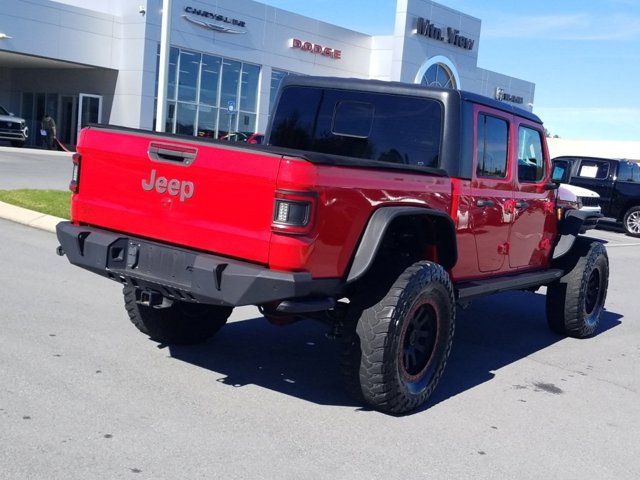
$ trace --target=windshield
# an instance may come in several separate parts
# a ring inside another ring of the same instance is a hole
[[[1,106],[0,107],[0,115],[9,115],[9,113],[6,109]]]
[[[283,91],[274,116],[270,144],[276,146],[328,154],[392,163],[426,167],[438,167],[442,129],[443,106],[437,101],[428,98],[368,92],[290,86]]]

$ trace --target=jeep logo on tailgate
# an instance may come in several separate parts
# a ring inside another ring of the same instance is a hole
[[[153,169],[148,180],[142,179],[142,188],[146,191],[150,191],[154,189],[161,194],[167,193],[172,196],[179,196],[181,203],[193,196],[195,188],[193,182],[187,181],[181,181],[177,179],[172,179],[168,180],[166,177],[162,176],[156,178],[157,173],[155,169]]]

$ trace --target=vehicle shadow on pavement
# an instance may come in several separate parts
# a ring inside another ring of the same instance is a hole
[[[325,337],[330,328],[318,322],[306,320],[284,327],[274,326],[261,317],[253,319],[228,323],[214,338],[204,345],[192,346],[168,346],[172,357],[215,372],[217,381],[233,388],[253,384],[312,402],[324,405],[359,406],[343,389],[339,368],[340,342]]]
[[[572,341],[551,331],[547,326],[545,309],[546,295],[519,291],[513,291],[476,300],[467,310],[458,310],[455,338],[450,358],[441,382],[426,406],[428,408],[492,379],[495,371],[561,341]],[[605,310],[601,316],[600,324],[593,338],[573,341],[589,342],[599,335],[621,324],[622,315]]]
[[[344,390],[339,371],[340,342],[328,339],[324,334],[329,330],[325,325],[308,320],[285,327],[272,326],[263,317],[249,320],[232,322],[225,326],[216,337],[207,344],[189,347],[169,346],[170,354],[174,358],[214,372],[218,382],[237,388],[252,384],[318,404],[360,407]],[[449,362],[439,386],[425,408],[435,405],[492,379],[495,371],[565,339],[548,330],[545,317],[545,296],[526,292],[509,292],[478,300],[466,310],[459,309],[453,348]],[[620,324],[621,315],[604,311],[596,336]]]

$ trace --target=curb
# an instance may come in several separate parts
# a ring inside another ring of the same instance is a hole
[[[64,157],[70,157],[74,152],[67,152],[55,150],[51,150],[23,147],[19,148],[0,145],[0,151],[5,152],[18,154],[35,155],[50,155]]]
[[[53,233],[55,233],[56,226],[59,222],[68,220],[62,218],[45,214],[24,208],[2,202],[0,202],[0,219],[4,219]]]

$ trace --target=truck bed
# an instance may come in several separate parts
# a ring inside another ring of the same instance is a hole
[[[276,180],[281,156],[228,145],[212,145],[186,140],[176,136],[159,136],[129,130],[93,127],[83,130],[78,150],[82,157],[79,191],[72,199],[72,216],[74,221],[82,224],[93,225],[204,251],[223,252],[229,256],[266,264],[268,259],[271,220]]]

